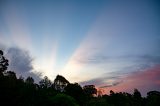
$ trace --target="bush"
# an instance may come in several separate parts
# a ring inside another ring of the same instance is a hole
[[[65,94],[58,94],[52,98],[50,98],[51,102],[52,102],[52,106],[78,106],[78,105],[75,100],[75,99],[70,96],[69,96]]]

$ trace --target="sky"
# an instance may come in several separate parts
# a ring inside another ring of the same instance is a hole
[[[13,0],[0,0],[0,49],[5,50],[5,56],[11,61],[8,70],[13,70],[20,76],[32,76],[37,79],[47,76],[52,80],[54,80],[57,74],[62,75],[71,82],[77,82],[82,85],[93,84],[107,92],[111,89],[117,91],[124,91],[131,92],[135,88],[137,88],[145,94],[148,90],[160,90],[160,11],[160,2],[157,0]]]

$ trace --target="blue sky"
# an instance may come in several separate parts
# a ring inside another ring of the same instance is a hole
[[[143,71],[150,68],[155,67],[160,64],[160,25],[160,9],[159,2],[155,0],[121,0],[123,1],[115,0],[31,0],[0,0],[0,44],[6,46],[7,48],[14,47],[28,52],[33,59],[34,59],[32,63],[33,69],[29,70],[35,73],[40,72],[43,76],[47,75],[52,81],[57,74],[62,74],[69,80],[72,82],[79,82],[83,84],[93,83],[95,79],[100,79],[95,84],[98,86],[107,84],[111,85],[121,78],[127,77],[128,75],[138,71]]]

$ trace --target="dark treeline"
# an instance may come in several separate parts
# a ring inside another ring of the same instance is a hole
[[[122,92],[116,93],[112,91],[110,91],[110,95],[105,94],[101,95],[97,90],[94,85],[86,85],[82,87],[77,83],[71,83],[62,76],[61,75],[57,75],[53,83],[47,78],[49,77],[45,77],[37,84],[35,83],[33,78],[29,76],[29,77],[25,79],[22,77],[18,78],[16,77],[16,73],[12,71],[7,71],[8,64],[8,60],[3,56],[3,53],[0,49],[0,106],[160,106],[160,92],[158,91],[152,91],[148,92],[146,97],[142,97],[140,92],[136,89],[135,89],[133,94],[125,93],[127,92]]]

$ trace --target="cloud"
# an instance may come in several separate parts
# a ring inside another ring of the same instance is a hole
[[[101,55],[93,55],[89,56],[91,55],[87,56],[86,55],[82,57],[76,57],[76,59],[77,63],[86,64],[98,64],[104,62],[108,59],[109,59],[109,57]]]
[[[122,79],[122,77],[126,76],[127,73],[121,72],[116,72],[118,73],[114,72],[115,73],[111,72],[101,77],[92,79],[87,81],[80,82],[80,83],[82,86],[85,85],[91,85],[89,84],[95,85],[100,88],[111,87],[111,86],[115,86],[123,82]]]
[[[4,51],[6,47],[4,47],[6,46],[0,43],[0,50]]]
[[[86,65],[91,67],[100,68],[97,70],[101,70],[102,74],[111,74],[111,72],[113,77],[115,73],[116,74],[120,72],[120,74],[123,73],[121,74],[127,73],[131,73],[137,71],[145,70],[145,69],[153,67],[159,64],[160,64],[160,57],[159,55],[143,54],[145,55],[129,55],[115,56],[111,56],[96,54],[98,55],[84,56],[84,58],[79,58],[76,60],[78,64],[81,64]],[[102,71],[103,70],[105,71]]]
[[[114,83],[110,85],[101,86],[98,88],[106,88],[116,86],[124,81],[117,81],[119,82],[114,82]]]
[[[110,56],[98,54],[94,54],[96,55],[90,55],[86,56],[86,55],[81,57],[77,57],[75,60],[78,62],[76,63],[87,64],[93,64],[106,63],[112,61],[116,61],[118,60],[123,61],[127,60],[134,61],[139,62],[137,61],[152,63],[159,64],[160,62],[160,57],[159,55],[155,56],[151,55],[144,55],[146,54],[142,55],[130,55],[114,56]]]
[[[33,60],[30,56],[27,51],[14,47],[11,48],[9,48],[7,52],[7,56],[10,61],[9,64],[10,64],[9,68],[10,70],[14,70],[18,71],[18,73],[24,72],[22,73],[28,72],[32,70],[33,70],[32,61]]]
[[[110,94],[109,93],[109,91],[112,90],[117,92],[121,92],[123,91],[132,93],[130,92],[132,92],[134,88],[136,88],[140,90],[143,96],[146,96],[146,94],[148,91],[155,90],[160,90],[160,65],[156,65],[156,66],[146,69],[146,70],[134,72],[123,78],[120,80],[123,80],[123,82],[118,84],[115,86],[106,86],[106,93]]]
[[[82,82],[79,83],[82,85],[87,85],[91,84],[96,85],[96,87],[104,90],[104,94],[105,93],[109,94],[109,91],[112,90],[116,92],[127,92],[132,93],[134,88],[137,88],[141,92],[143,96],[146,96],[146,94],[148,91],[155,90],[160,90],[160,64],[159,64],[140,70],[131,72],[123,71],[115,72],[111,72],[101,77],[97,78]]]
[[[91,79],[87,79],[87,81],[80,82],[81,85],[92,84],[99,86],[101,88],[110,87],[115,86],[123,82],[124,79],[123,78],[128,76],[129,75],[139,71],[143,71],[149,68],[151,68],[159,64],[160,64],[160,56],[144,55],[127,55],[125,56],[116,56],[112,57],[106,56],[95,56],[88,58],[84,58],[81,60],[76,60],[81,64],[88,64],[92,67],[98,66],[100,64],[105,64],[101,67],[99,67],[99,70],[101,70],[101,68],[105,67],[105,69],[106,69],[104,73],[101,73],[101,75],[96,77],[96,78]],[[97,74],[98,75],[99,75],[98,71]],[[109,65],[112,64],[113,66]],[[113,70],[108,70],[111,69]]]
[[[34,78],[36,82],[37,81],[41,80],[40,79],[40,76],[41,74],[34,71],[33,64],[32,65],[33,59],[30,55],[28,51],[22,49],[17,47],[8,47],[8,48],[2,45],[3,46],[0,46],[1,47],[5,47],[1,49],[5,50],[4,53],[5,51],[5,56],[9,61],[9,65],[8,69],[9,71],[13,71],[17,73],[15,74],[19,77],[22,76],[26,78],[26,77],[30,76]]]

